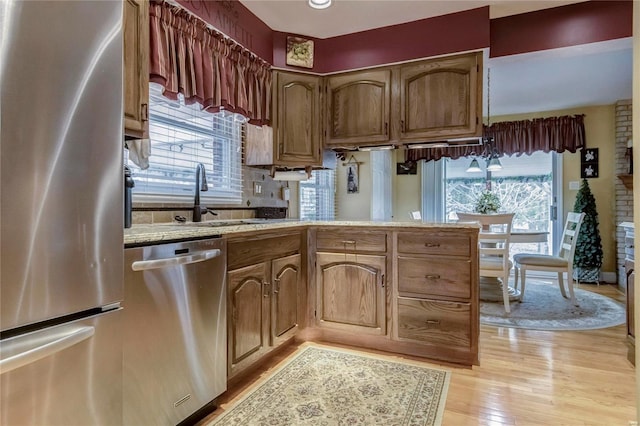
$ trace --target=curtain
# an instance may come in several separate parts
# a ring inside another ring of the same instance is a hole
[[[221,109],[242,114],[248,118],[250,123],[256,125],[269,124],[271,116],[271,82],[272,76],[270,65],[245,48],[218,32],[208,27],[205,22],[181,8],[167,3],[163,0],[150,0],[150,81],[160,84],[164,87],[164,96],[176,100],[179,93],[183,95],[187,104],[199,103],[209,112],[217,112]]]
[[[584,123],[584,115],[575,115],[506,122],[499,122],[483,128],[484,137],[493,137],[494,145],[500,155],[514,155],[530,154],[536,151],[542,151],[546,152],[555,151],[560,153],[566,151],[574,153],[579,149],[586,146],[586,141]],[[482,155],[483,146],[462,146],[464,147],[432,148],[407,150],[405,155],[406,161],[431,160],[437,160],[443,157],[448,157],[452,159],[473,155]]]

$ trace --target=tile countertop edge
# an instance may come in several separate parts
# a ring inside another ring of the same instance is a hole
[[[210,226],[187,224],[145,224],[135,225],[124,230],[124,242],[125,246],[129,245],[150,244],[165,242],[172,242],[177,240],[196,239],[234,234],[290,228],[315,226],[320,227],[370,227],[393,228],[465,228],[480,229],[479,225],[475,223],[440,223],[418,222],[390,222],[368,221],[288,221],[283,222],[252,224],[245,224],[221,226]]]

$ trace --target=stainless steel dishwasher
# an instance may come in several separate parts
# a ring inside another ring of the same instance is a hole
[[[226,361],[227,339],[226,304],[226,264],[225,241],[220,238],[204,240],[125,248],[124,341],[124,425],[175,425],[198,412],[213,407],[215,398],[226,390]]]

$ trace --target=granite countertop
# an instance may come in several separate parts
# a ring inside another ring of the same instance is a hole
[[[215,220],[197,223],[190,222],[184,223],[137,224],[124,230],[124,245],[130,245],[151,244],[189,239],[196,239],[259,231],[267,231],[299,227],[315,226],[364,227],[404,228],[472,228],[479,229],[479,225],[475,223],[440,223],[418,222],[344,221],[304,221],[289,219],[246,219],[244,220]]]

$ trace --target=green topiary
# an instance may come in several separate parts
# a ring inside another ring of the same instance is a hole
[[[591,282],[598,281],[599,270],[602,265],[603,253],[601,239],[598,228],[598,217],[595,199],[590,190],[587,179],[583,179],[581,186],[577,194],[573,210],[579,213],[584,212],[585,216],[582,223],[577,240],[574,258],[574,277],[582,281]]]

